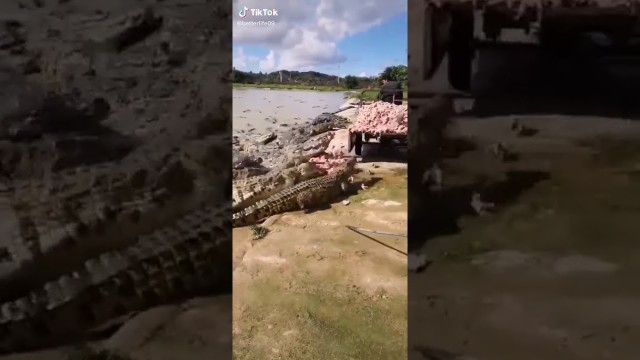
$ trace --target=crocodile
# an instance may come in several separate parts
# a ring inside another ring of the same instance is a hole
[[[297,126],[279,134],[276,140],[268,144],[257,147],[254,146],[242,147],[239,143],[235,144],[236,148],[234,155],[234,168],[239,169],[250,167],[255,167],[255,165],[247,164],[247,159],[260,159],[259,164],[263,167],[274,168],[282,164],[290,163],[293,159],[301,157],[309,158],[323,154],[330,142],[332,138],[330,131],[339,128],[346,128],[348,125],[348,120],[331,114],[330,118],[324,118],[313,124],[306,124]]]
[[[231,264],[228,254],[231,248],[231,238],[228,207],[203,207],[181,218],[174,224],[140,237],[136,243],[124,250],[107,252],[85,262],[81,270],[70,272],[22,297],[0,304],[0,353],[32,350],[78,340],[89,331],[112,319],[203,291],[209,291],[215,287],[229,287],[231,282]]]
[[[326,175],[301,182],[289,188],[287,188],[271,196],[233,214],[232,221],[233,227],[239,227],[251,225],[258,223],[273,215],[279,214],[290,211],[300,210],[307,211],[318,205],[329,203],[342,192],[347,190],[347,187],[355,168],[355,159],[350,159],[345,162]]]
[[[86,196],[93,189],[99,188],[104,189],[112,189],[123,188],[140,189],[146,186],[171,164],[174,164],[181,160],[178,154],[171,153],[163,156],[151,156],[144,154],[125,158],[120,161],[73,168],[55,172],[46,172],[25,178],[16,178],[11,181],[9,188],[13,198],[27,204],[66,198]]]
[[[312,125],[327,124],[327,123],[334,127],[343,127],[348,126],[348,119],[336,115],[331,113],[322,113],[315,118],[309,123]]]
[[[306,162],[296,166],[279,171],[281,170],[274,170],[265,175],[251,177],[241,181],[234,181],[233,186],[233,211],[238,211],[256,203],[257,201],[265,199],[274,194],[297,183],[317,177],[326,173],[312,163]]]
[[[0,294],[0,300],[12,295],[24,293],[28,289],[80,264],[86,256],[96,255],[101,252],[125,246],[135,240],[136,236],[161,226],[200,205],[209,198],[206,194],[212,192],[201,185],[194,184],[193,175],[178,161],[168,165],[148,185],[139,189],[132,188],[131,179],[107,186],[97,186],[85,194],[74,196],[62,197],[55,201],[25,204],[15,200],[14,205],[21,226],[8,249],[14,258],[26,262],[7,279],[0,281],[0,285],[5,289],[11,289]],[[65,262],[59,263],[60,256],[65,256]],[[180,182],[172,178],[181,177]]]

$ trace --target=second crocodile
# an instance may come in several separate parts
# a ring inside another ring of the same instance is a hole
[[[308,210],[319,205],[328,203],[342,192],[347,190],[347,186],[355,168],[355,159],[351,159],[346,162],[327,175],[309,180],[304,181],[256,203],[256,204],[234,213],[232,221],[233,227],[239,227],[251,225],[261,222],[270,216],[279,214],[290,211],[301,210]]]
[[[312,163],[306,162],[296,166],[280,170],[275,170],[261,176],[250,177],[246,179],[233,182],[233,211],[239,211],[284,189],[291,187],[300,182],[324,175],[324,172]]]

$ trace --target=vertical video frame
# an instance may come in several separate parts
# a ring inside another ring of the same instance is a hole
[[[409,190],[411,196],[409,216],[409,359],[633,359],[640,351],[638,336],[640,295],[635,278],[640,262],[637,221],[640,196],[640,133],[638,93],[640,76],[638,18],[633,7],[614,2],[440,1],[409,0],[410,161]]]
[[[366,4],[332,1],[248,1],[234,1],[233,68],[233,235],[234,251],[233,298],[234,358],[241,359],[407,359],[407,286],[407,95],[407,0],[373,1]]]
[[[0,358],[93,359],[178,359],[188,352],[192,358],[231,357],[231,211],[228,190],[231,179],[231,85],[228,77],[231,66],[231,2],[137,2],[118,0],[110,1],[10,1],[1,3],[0,52]]]

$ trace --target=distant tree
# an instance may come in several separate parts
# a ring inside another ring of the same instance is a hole
[[[310,86],[336,86],[336,76],[317,72],[306,72],[290,71],[283,70],[283,83],[293,83]],[[280,84],[280,72],[273,72],[269,73],[263,72],[246,72],[234,69],[232,73],[234,83],[257,84]],[[368,79],[360,79],[356,78],[358,84],[355,86],[362,86]],[[344,78],[340,78],[340,86],[346,86]]]
[[[234,69],[232,72],[232,82],[235,83],[245,83],[246,81],[247,76],[242,72]]]
[[[358,87],[358,79],[354,76],[349,75],[344,78],[344,83],[346,88],[349,89],[353,89],[357,87]]]
[[[383,78],[392,79],[393,75],[393,67],[391,66],[389,66],[385,68],[378,76],[381,80]]]
[[[407,66],[402,65],[394,67],[393,74],[395,80],[403,83],[407,83],[406,82],[408,78],[408,70]]]
[[[398,66],[389,66],[384,69],[379,75],[379,77],[386,77],[393,81],[398,81],[404,83],[406,83],[408,77],[407,72],[407,66],[400,65]]]

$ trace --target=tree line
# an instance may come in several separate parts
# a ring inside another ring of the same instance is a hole
[[[232,71],[232,79],[233,83],[249,84],[281,84],[311,86],[320,86],[343,87],[347,89],[361,89],[374,88],[379,86],[382,76],[401,82],[406,86],[407,76],[407,66],[402,65],[386,67],[381,73],[376,76],[370,77],[364,77],[349,75],[343,77],[312,71],[303,72],[282,70],[268,73],[258,72],[247,72],[238,70],[234,68]]]

